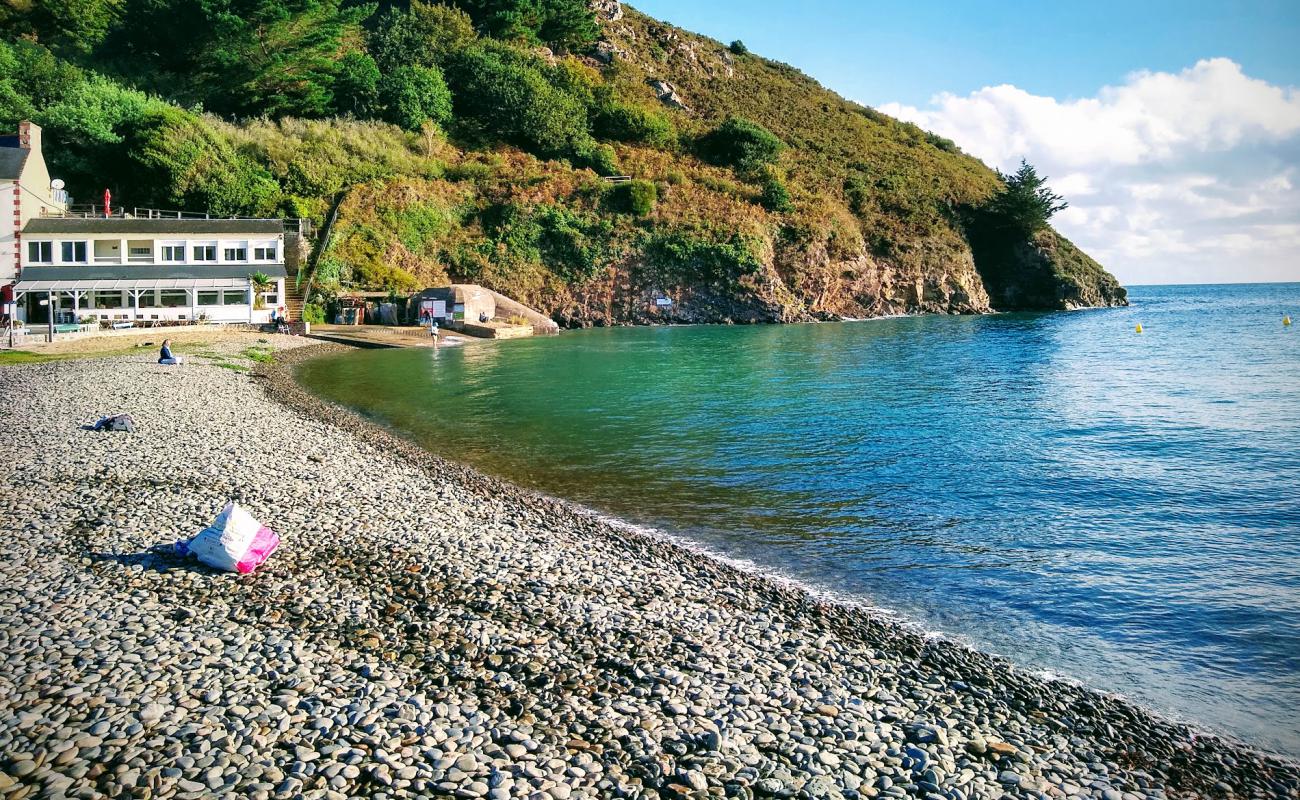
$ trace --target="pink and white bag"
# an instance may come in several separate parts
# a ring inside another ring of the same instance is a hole
[[[237,504],[232,501],[227,503],[213,523],[187,542],[178,543],[176,549],[180,555],[193,554],[202,562],[217,569],[245,574],[250,573],[263,563],[279,545],[279,537],[275,532],[263,525]]]

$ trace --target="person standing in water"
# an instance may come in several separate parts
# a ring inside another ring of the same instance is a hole
[[[183,363],[183,360],[173,354],[170,348],[170,339],[164,339],[161,348],[158,363],[162,365],[179,365]]]

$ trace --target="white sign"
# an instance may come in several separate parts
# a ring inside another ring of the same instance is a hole
[[[432,315],[439,318],[447,316],[446,307],[446,300],[434,300],[431,305]]]
[[[670,306],[674,303],[671,298],[656,298],[655,303],[657,306],[664,307]]]

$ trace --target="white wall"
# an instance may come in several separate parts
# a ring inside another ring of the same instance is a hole
[[[0,182],[0,284],[10,283],[17,278],[17,269],[18,243],[16,237],[14,209],[15,205],[15,194],[18,190],[15,182]]]

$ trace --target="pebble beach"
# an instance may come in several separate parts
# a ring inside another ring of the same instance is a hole
[[[480,798],[1066,798],[1291,798],[1300,796],[1300,765],[1066,682],[1039,678],[1005,661],[815,595],[440,459],[344,409],[316,400],[293,382],[294,363],[338,347],[288,337],[251,335],[212,342],[177,369],[157,366],[154,352],[0,367],[0,402],[6,410],[0,526],[0,797]],[[253,575],[222,574],[173,553],[172,544],[203,529],[232,498],[280,534],[283,546]],[[121,412],[135,418],[136,433],[95,432],[85,427],[102,415]],[[252,345],[275,360],[248,357]]]

